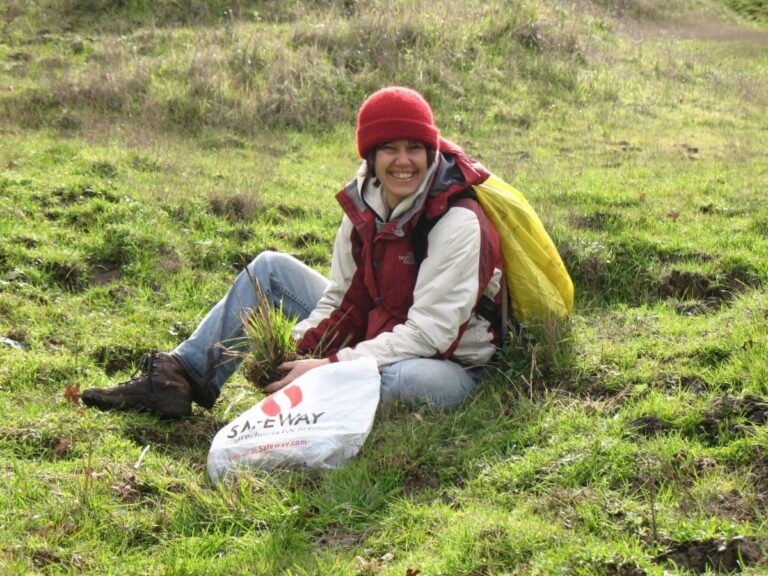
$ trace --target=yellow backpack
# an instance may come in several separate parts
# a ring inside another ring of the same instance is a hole
[[[505,269],[506,282],[514,316],[521,322],[547,321],[554,318],[563,318],[571,313],[574,303],[574,287],[568,272],[556,248],[535,211],[520,192],[496,176],[492,175],[481,184],[474,186],[479,203],[499,234]]]

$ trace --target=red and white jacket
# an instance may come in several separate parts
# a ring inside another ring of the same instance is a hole
[[[300,353],[318,352],[334,361],[373,356],[381,367],[410,358],[450,358],[467,365],[485,364],[495,352],[496,337],[488,321],[475,315],[475,308],[483,295],[499,303],[502,274],[502,263],[498,235],[476,201],[464,198],[449,206],[449,198],[486,179],[490,175],[481,164],[468,158],[458,146],[441,138],[441,149],[419,190],[404,200],[389,214],[381,192],[366,176],[366,165],[362,165],[356,178],[336,196],[346,214],[337,233],[332,259],[330,283],[314,311],[293,329]],[[420,266],[414,248],[414,229],[422,215],[429,220],[440,218],[427,237],[426,252]]]

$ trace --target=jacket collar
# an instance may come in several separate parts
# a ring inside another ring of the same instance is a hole
[[[428,171],[426,178],[414,195],[404,200],[395,208],[384,228],[398,236],[403,236],[405,224],[416,218],[424,211],[428,220],[438,217],[448,209],[448,199],[454,194],[459,193],[468,187],[483,182],[490,174],[480,163],[469,158],[459,146],[441,137],[440,149]],[[357,228],[360,223],[362,214],[368,209],[381,218],[386,212],[380,188],[374,187],[368,177],[366,165],[363,161],[357,172],[356,178],[337,194],[337,199]]]

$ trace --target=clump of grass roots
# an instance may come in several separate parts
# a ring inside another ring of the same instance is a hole
[[[225,347],[227,355],[242,360],[245,378],[258,387],[262,388],[279,379],[285,373],[278,368],[282,363],[297,359],[296,343],[292,336],[292,330],[296,319],[285,315],[281,306],[273,307],[255,279],[253,285],[256,292],[256,303],[255,307],[245,309],[240,313],[244,334],[232,348]]]

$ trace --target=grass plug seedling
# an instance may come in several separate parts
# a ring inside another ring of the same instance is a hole
[[[252,281],[256,295],[256,306],[242,311],[241,316],[244,334],[232,348],[224,347],[229,356],[242,359],[245,378],[258,387],[262,388],[281,378],[284,372],[278,369],[282,363],[297,359],[296,344],[291,334],[295,319],[288,317],[283,313],[282,306],[273,307],[256,281],[252,277]]]

